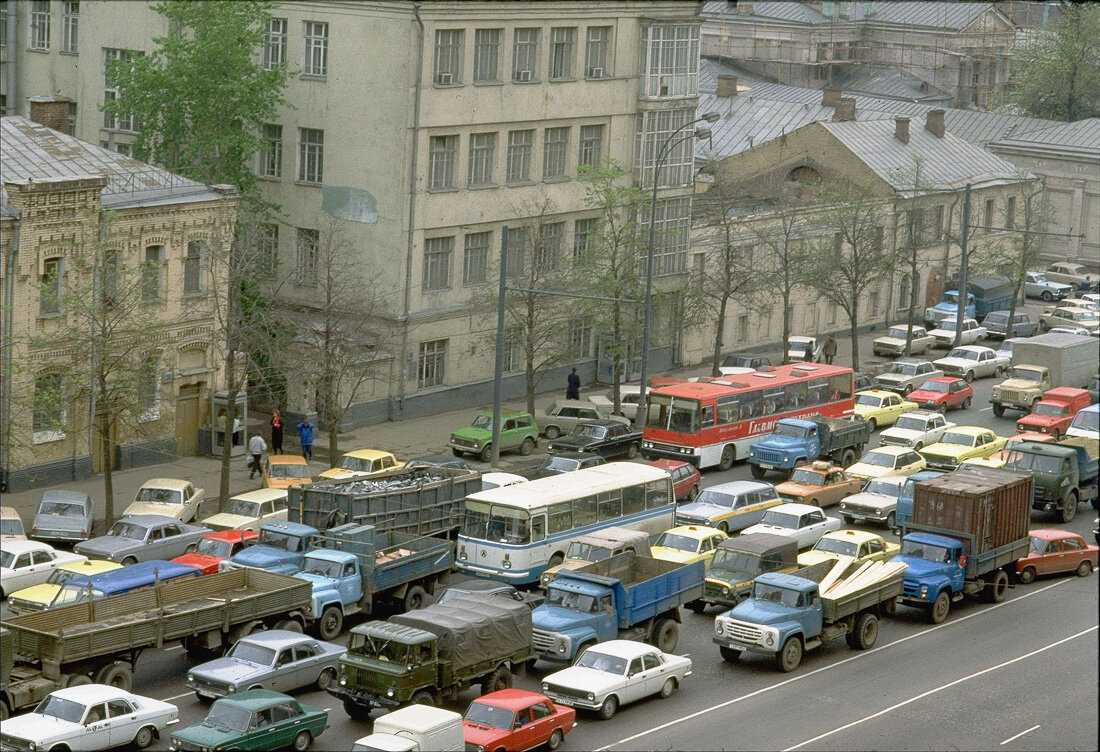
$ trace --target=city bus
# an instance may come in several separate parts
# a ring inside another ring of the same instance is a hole
[[[457,568],[468,575],[502,581],[517,585],[537,583],[544,570],[562,563],[570,542],[589,533],[615,526],[641,530],[655,536],[673,526],[676,505],[671,476],[664,470],[639,463],[613,462],[531,481],[478,492],[466,497],[464,523],[457,540],[458,550]]]
[[[747,457],[749,446],[762,435],[771,432],[779,418],[812,416],[843,417],[852,415],[854,405],[852,368],[812,363],[794,363],[732,376],[664,385],[650,390],[648,419],[644,428],[641,454],[648,459],[670,459],[690,462],[701,469],[714,467],[727,471],[735,460]]]

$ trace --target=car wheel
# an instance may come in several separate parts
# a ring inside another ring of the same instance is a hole
[[[135,736],[133,742],[134,746],[138,749],[145,749],[152,744],[155,737],[155,729],[151,726],[145,726],[140,729]]]
[[[492,445],[487,443],[480,453],[479,458],[484,462],[490,462],[492,458]]]
[[[551,750],[557,750],[563,742],[563,735],[561,729],[554,729],[547,742],[547,747]]]
[[[617,697],[614,695],[609,695],[600,707],[598,712],[599,716],[602,720],[609,720],[614,716],[617,711],[619,703]]]
[[[333,684],[336,678],[336,673],[335,669],[331,667],[328,667],[322,670],[317,679],[316,684],[318,690],[325,691]]]
[[[907,384],[904,389],[903,393],[906,397],[907,396],[913,391],[913,386],[909,384]]]
[[[729,534],[729,530],[727,522],[723,521],[717,525],[718,530],[728,535]]]
[[[519,449],[519,453],[523,456],[529,456],[534,450],[536,445],[535,440],[530,437],[526,437],[522,442]]]
[[[1048,330],[1049,326],[1045,321],[1040,321],[1039,324],[1039,328],[1041,332],[1045,332]]]
[[[994,378],[998,379],[1002,377],[1003,373],[1003,368],[1000,366],[996,366],[994,373]]]
[[[872,433],[877,429],[877,420],[874,418],[870,418],[867,422],[869,423],[870,429]]]
[[[559,428],[555,426],[549,426],[545,428],[544,434],[546,439],[551,440],[558,438],[562,434]]]
[[[663,684],[660,693],[661,699],[666,699],[672,695],[676,688],[676,680],[670,676]]]
[[[197,549],[197,544],[189,544],[185,550],[185,554],[189,554],[194,553]]]
[[[139,563],[138,562],[137,558],[132,556],[126,556],[121,563],[123,567],[128,566]]]
[[[854,524],[854,518],[848,515],[841,514],[842,518],[845,524],[850,525]]]
[[[962,409],[966,410],[970,409],[972,400],[969,396],[964,399],[962,405]]]
[[[307,730],[301,730],[295,737],[293,741],[293,749],[297,752],[306,752],[312,744],[312,734]]]
[[[1092,571],[1092,567],[1091,562],[1087,561],[1082,561],[1079,565],[1075,571],[1076,575],[1080,577],[1085,577],[1089,575]]]
[[[890,512],[887,517],[886,524],[887,529],[893,530],[896,526],[896,512]]]
[[[698,497],[700,492],[698,485],[694,485],[689,491],[688,496],[688,501],[694,501]]]
[[[973,382],[975,375],[974,371],[970,370],[965,373],[964,378],[967,383]]]
[[[1041,300],[1048,303],[1053,301],[1053,294],[1048,290],[1044,290],[1040,296]]]
[[[639,446],[637,442],[632,442],[628,447],[626,455],[627,459],[632,459],[636,457],[639,452]]]
[[[1060,433],[1057,429],[1053,429],[1051,433],[1054,442],[1058,442],[1060,438]]]
[[[1027,567],[1018,574],[1018,578],[1021,584],[1030,584],[1034,582],[1036,578],[1036,572],[1035,567]]]

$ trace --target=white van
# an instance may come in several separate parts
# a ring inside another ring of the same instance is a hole
[[[373,723],[373,733],[354,742],[351,752],[426,752],[430,751],[463,752],[465,748],[462,720],[462,716],[455,712],[424,705],[411,705],[380,716]]]

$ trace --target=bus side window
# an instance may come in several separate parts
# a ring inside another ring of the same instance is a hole
[[[817,406],[822,405],[828,402],[828,383],[826,379],[816,379],[808,382],[808,397],[807,406]]]
[[[645,489],[641,486],[632,486],[623,489],[623,514],[628,515],[638,513],[645,510]]]
[[[601,522],[617,519],[622,516],[622,501],[620,492],[617,490],[608,492],[600,493],[598,497],[598,517]]]
[[[531,517],[531,542],[537,542],[545,539],[546,523],[546,518],[541,515]]]
[[[836,374],[829,378],[829,386],[830,396],[831,400],[847,399],[852,396],[852,373]]]
[[[771,415],[783,412],[786,408],[786,401],[785,388],[780,385],[775,387],[769,387],[764,390],[764,415]]]
[[[596,497],[591,496],[572,500],[572,510],[573,524],[574,528],[580,527],[585,525],[594,524],[597,520],[597,504]]]
[[[730,424],[739,420],[740,416],[740,411],[739,398],[736,396],[719,397],[717,400],[717,425],[723,425]]]
[[[646,500],[646,505],[648,509],[652,509],[670,505],[670,479],[662,479],[648,482],[645,486]]]
[[[794,382],[787,385],[788,409],[799,409],[805,407],[807,403],[807,387],[806,382]]]
[[[572,519],[572,511],[571,504],[567,502],[560,504],[556,504],[550,507],[548,511],[548,525],[549,533],[553,534],[567,531],[573,528]]]
[[[715,409],[714,405],[705,405],[702,409],[702,427],[705,428],[714,426]]]
[[[763,394],[761,390],[754,390],[743,393],[741,401],[742,405],[741,419],[758,417],[763,414]]]

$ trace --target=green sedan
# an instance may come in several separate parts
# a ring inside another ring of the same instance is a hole
[[[199,752],[205,750],[277,750],[288,746],[299,752],[309,749],[313,740],[327,728],[328,712],[302,704],[290,696],[267,690],[249,690],[214,702],[204,721],[178,730],[172,734],[170,750],[174,752]]]

